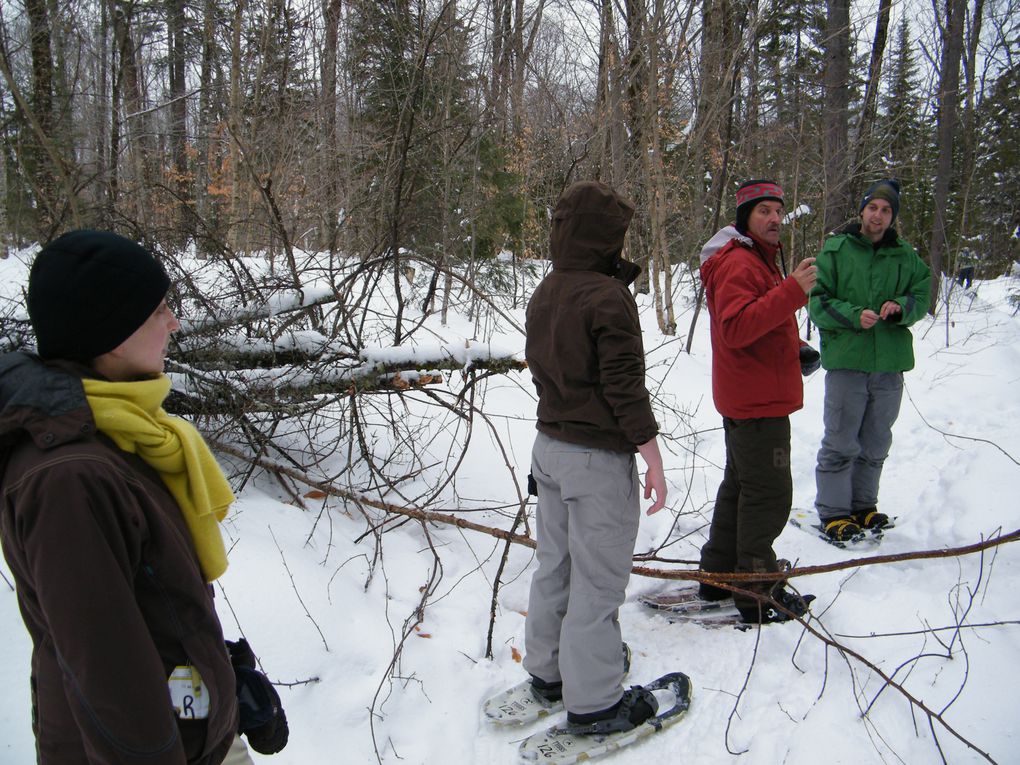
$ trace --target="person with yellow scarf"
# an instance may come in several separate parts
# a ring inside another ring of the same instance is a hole
[[[152,765],[251,765],[239,728],[258,752],[276,752],[287,743],[287,722],[274,689],[265,681],[271,717],[258,731],[245,729],[237,698],[238,678],[216,613],[210,583],[226,571],[227,558],[219,526],[234,498],[227,480],[195,427],[162,409],[171,385],[162,368],[170,336],[180,325],[165,301],[170,279],[153,255],[135,242],[110,232],[83,230],[66,233],[42,249],[32,266],[26,304],[36,337],[38,355],[18,351],[0,357],[0,543],[16,583],[20,609],[33,642],[31,691],[38,760],[42,765],[89,762],[145,763]]]

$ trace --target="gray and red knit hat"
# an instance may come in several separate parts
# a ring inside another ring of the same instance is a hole
[[[747,225],[750,215],[756,204],[763,201],[772,200],[785,204],[783,190],[776,182],[766,179],[755,179],[743,183],[736,192],[736,200],[737,204],[735,228],[742,234],[747,234]]]

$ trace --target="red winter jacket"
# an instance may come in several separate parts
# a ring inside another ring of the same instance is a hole
[[[793,277],[783,278],[774,261],[770,263],[750,239],[736,238],[703,263],[700,270],[710,315],[713,395],[716,408],[725,418],[744,419],[787,416],[803,406],[803,390],[799,359],[800,339],[794,311],[806,305],[808,297]]]

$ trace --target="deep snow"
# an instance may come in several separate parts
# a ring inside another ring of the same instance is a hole
[[[484,658],[492,584],[504,544],[490,537],[448,526],[408,524],[383,535],[382,559],[369,579],[369,563],[375,553],[362,516],[333,502],[307,498],[307,511],[294,506],[274,482],[263,480],[246,486],[225,525],[231,566],[215,588],[227,637],[245,633],[280,692],[290,721],[292,741],[282,754],[254,760],[291,765],[383,762],[499,765],[516,762],[516,741],[538,728],[494,729],[480,719],[483,698],[522,678],[523,627],[533,555],[527,548],[513,547],[500,591],[492,661]],[[680,669],[693,677],[694,703],[684,722],[605,761],[623,765],[656,761],[719,764],[941,762],[924,714],[867,668],[792,624],[747,631],[672,624],[636,603],[636,595],[670,587],[667,582],[633,576],[620,619],[634,654],[631,683]],[[917,368],[906,376],[906,392],[882,486],[881,509],[899,518],[878,549],[842,551],[789,526],[777,542],[777,553],[803,566],[966,545],[1020,528],[1020,503],[1016,499],[1020,454],[1020,321],[1005,298],[1019,284],[1004,278],[951,294],[949,327],[943,313],[914,327]],[[798,589],[816,594],[812,624],[881,668],[997,763],[1020,762],[1016,728],[1020,659],[1020,545],[1006,544],[980,555],[889,563],[793,580]],[[642,520],[638,551],[675,539],[662,556],[696,561],[723,462],[720,420],[711,403],[707,314],[702,314],[690,356],[679,339],[660,335],[649,298],[641,297],[650,387],[655,393],[671,493],[666,511]],[[477,425],[464,463],[442,508],[513,505],[528,469],[535,399],[526,373],[510,373],[485,382],[484,406],[493,430]],[[28,691],[29,644],[13,592],[0,580],[0,621],[5,639],[0,664],[0,762],[15,764],[34,762]],[[812,507],[814,457],[820,439],[823,372],[805,380],[805,409],[792,416],[795,506]],[[511,329],[478,339],[470,321],[456,318],[446,329],[430,319],[433,336],[454,344],[473,338],[522,354],[524,338]],[[405,624],[434,574],[434,547],[443,562],[437,586],[389,681],[386,675]],[[935,723],[938,741],[951,764],[985,761]],[[25,278],[21,263],[0,260],[0,288],[9,296]],[[507,518],[489,512],[471,514],[472,520],[508,528]],[[686,332],[692,308],[680,298],[678,324]],[[512,475],[490,433],[510,448]],[[968,625],[961,632],[924,630],[953,626],[959,616]],[[444,455],[443,443],[427,446]],[[523,325],[523,311],[510,312]]]

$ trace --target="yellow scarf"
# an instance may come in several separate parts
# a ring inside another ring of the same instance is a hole
[[[161,405],[170,391],[170,380],[164,375],[154,379],[134,382],[109,382],[91,379],[83,380],[86,395],[98,429],[112,439],[122,451],[136,454],[157,471],[179,506],[191,534],[204,576],[211,583],[227,569],[226,551],[217,523],[223,520],[235,496],[214,457],[195,427],[185,420],[167,414]]]

